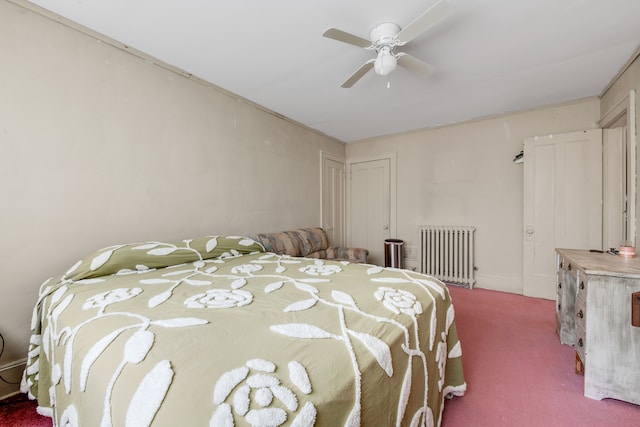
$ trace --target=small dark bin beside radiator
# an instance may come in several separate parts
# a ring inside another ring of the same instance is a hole
[[[385,261],[385,267],[403,268],[403,261],[402,246],[405,242],[403,240],[395,239],[386,239],[384,243]]]

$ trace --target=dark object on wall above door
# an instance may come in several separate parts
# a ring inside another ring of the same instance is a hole
[[[517,164],[519,163],[523,163],[524,159],[524,151],[522,150],[514,157],[513,162]]]

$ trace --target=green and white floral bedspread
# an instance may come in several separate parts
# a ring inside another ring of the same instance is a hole
[[[367,265],[288,257],[264,252],[261,246],[249,238],[211,236],[174,243],[149,242],[104,248],[74,265],[66,274],[43,284],[32,322],[33,332],[22,389],[38,400],[39,412],[52,417],[55,425],[88,426],[359,426],[439,426],[446,395],[462,395],[466,388],[462,371],[461,351],[454,320],[454,309],[445,286],[433,278],[413,272]]]

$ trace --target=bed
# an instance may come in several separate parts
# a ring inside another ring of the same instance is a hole
[[[373,265],[286,256],[268,252],[252,238],[237,236],[210,236],[170,243],[152,242],[112,246],[95,252],[72,266],[64,275],[44,282],[31,320],[32,336],[21,390],[37,401],[39,413],[52,417],[54,425],[87,426],[283,426],[440,426],[445,397],[462,396],[466,389],[452,303],[446,287],[434,278],[406,270],[384,268]]]

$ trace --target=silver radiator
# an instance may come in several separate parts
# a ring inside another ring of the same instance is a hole
[[[422,225],[420,228],[421,272],[437,278],[445,282],[464,284],[472,288],[475,282],[474,275],[474,237],[475,227],[469,226],[444,226]]]

